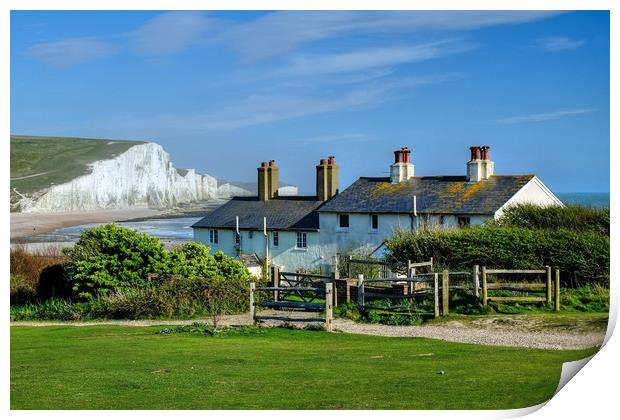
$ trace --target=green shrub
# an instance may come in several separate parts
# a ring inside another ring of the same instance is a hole
[[[112,224],[108,224],[84,231],[73,248],[68,248],[65,252],[69,258],[69,262],[66,267],[69,281],[74,292],[81,298],[92,298],[99,294],[106,294],[115,290],[120,287],[135,287],[145,285],[148,273],[159,273],[166,264],[167,255],[163,245],[157,238]]]
[[[148,274],[153,273],[163,276],[177,275],[185,279],[202,278],[224,278],[230,280],[247,280],[251,275],[241,262],[220,252],[209,254],[209,248],[201,244],[191,242],[167,252],[159,239],[133,230],[110,224],[85,231],[74,247],[65,251],[70,260],[66,267],[68,281],[77,298],[92,299],[97,296],[124,291],[131,289],[150,288]],[[132,295],[134,300],[138,300],[137,296]]]
[[[491,268],[524,269],[538,268],[548,265],[561,269],[563,286],[576,287],[587,284],[609,285],[609,271],[610,255],[609,238],[594,232],[577,232],[564,229],[550,230],[480,226],[466,229],[452,230],[426,230],[418,232],[398,231],[386,242],[389,252],[388,258],[395,264],[403,266],[407,260],[423,261],[432,256],[439,269],[446,268],[452,270],[470,270],[474,264]]]
[[[596,232],[604,235],[609,236],[610,226],[610,213],[609,208],[601,209],[573,205],[564,207],[556,206],[542,207],[531,204],[519,204],[508,208],[503,214],[500,219],[491,223],[498,226],[509,227],[517,227],[533,229],[566,229],[578,232]]]
[[[125,288],[84,301],[74,302],[68,299],[54,298],[39,302],[11,306],[11,320],[37,320],[46,319],[69,320],[94,319],[144,319],[210,317],[215,328],[223,315],[246,312],[249,308],[249,280],[236,278],[230,279],[182,278],[178,276],[159,278],[156,282],[136,288]]]

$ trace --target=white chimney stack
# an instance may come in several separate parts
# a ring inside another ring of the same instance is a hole
[[[411,162],[411,150],[405,146],[400,149],[394,152],[395,156],[395,162],[391,165],[390,169],[391,181],[392,184],[398,184],[404,181],[414,177],[414,166]]]
[[[494,162],[489,159],[489,154],[490,146],[470,146],[471,158],[467,165],[467,181],[472,183],[487,179],[494,174]]]

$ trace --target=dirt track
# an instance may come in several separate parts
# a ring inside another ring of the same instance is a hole
[[[600,318],[569,318],[567,322],[547,321],[540,317],[520,316],[503,316],[501,317],[485,317],[428,324],[417,326],[393,326],[358,323],[345,319],[334,319],[334,326],[337,331],[349,333],[396,337],[423,337],[465,343],[548,349],[581,349],[602,345],[606,330],[604,320]],[[12,322],[11,326],[71,326],[116,325],[137,327],[163,325],[185,325],[197,322],[211,322],[207,319],[196,320],[121,320],[82,322]],[[321,319],[307,319],[308,314],[273,312],[261,312],[261,324],[267,326],[290,325],[301,328],[310,324],[322,325]],[[222,325],[247,325],[251,323],[248,314],[225,316]]]

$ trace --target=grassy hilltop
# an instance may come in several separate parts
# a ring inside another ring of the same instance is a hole
[[[119,155],[135,145],[145,143],[140,141],[122,141],[102,139],[67,138],[59,137],[43,137],[10,135],[10,172],[11,206],[20,198],[14,191],[15,189],[26,196],[51,186],[67,182],[79,176],[89,173],[89,164],[99,160],[109,159]]]

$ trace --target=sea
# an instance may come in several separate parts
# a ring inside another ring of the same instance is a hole
[[[555,193],[564,204],[570,204],[579,205],[596,208],[610,208],[610,192],[565,192],[563,193]]]

